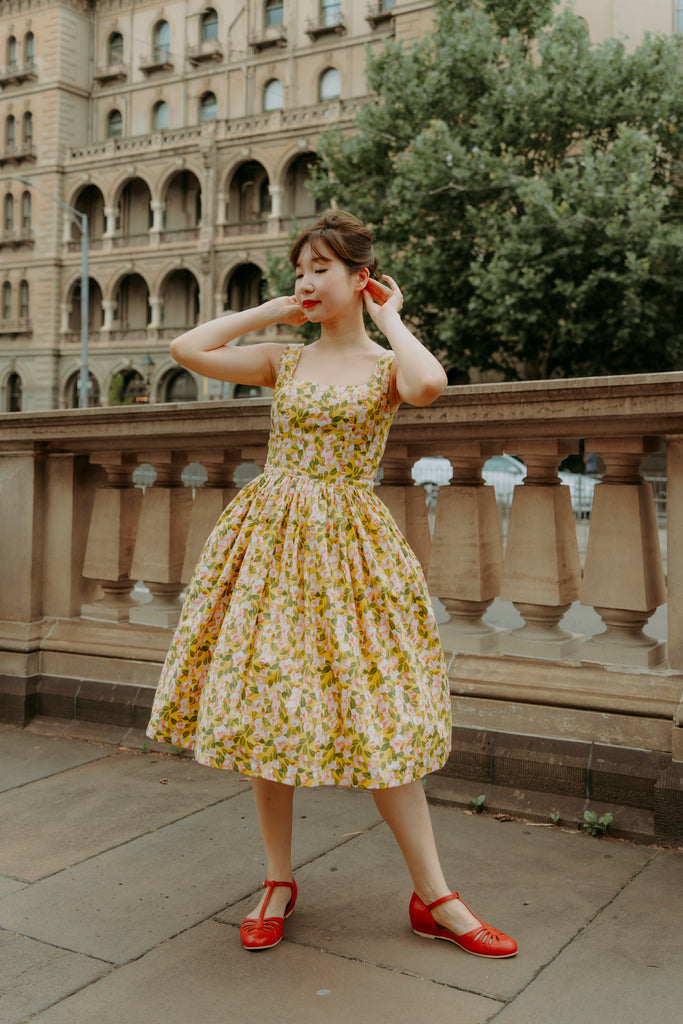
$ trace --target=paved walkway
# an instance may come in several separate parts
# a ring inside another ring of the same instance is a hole
[[[406,914],[411,885],[400,855],[369,794],[331,790],[299,791],[295,799],[295,863],[300,899],[280,947],[262,954],[245,952],[237,928],[264,875],[249,787],[237,777],[172,757],[0,726],[0,1021],[5,1024],[35,1020],[42,1024],[186,1024],[262,1020],[277,1024],[432,1024],[594,1024],[679,1024],[683,1002],[683,853],[463,813],[450,807],[433,807],[433,819],[448,876],[481,915],[518,938],[520,954],[504,963],[469,956],[448,944],[414,937]]]

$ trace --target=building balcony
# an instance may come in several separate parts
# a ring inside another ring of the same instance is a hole
[[[204,63],[219,63],[223,61],[224,55],[223,47],[218,39],[206,40],[196,45],[188,47],[186,53],[188,61],[194,66],[198,66]]]
[[[454,749],[446,769],[429,778],[428,792],[439,799],[466,805],[473,794],[487,793],[487,807],[546,821],[552,808],[566,821],[580,822],[586,808],[615,814],[610,833],[675,845],[683,842],[683,714],[683,373],[454,387],[427,408],[402,407],[394,419],[377,489],[422,563],[439,614],[454,710]],[[0,719],[21,724],[40,716],[100,722],[124,731],[143,724],[180,609],[181,596],[209,531],[250,468],[265,463],[270,413],[269,399],[0,415],[0,490],[4,495],[0,588]],[[556,475],[561,460],[579,450],[580,442],[604,461],[605,475],[595,483],[591,512],[573,516],[571,491]],[[482,481],[482,466],[505,451],[524,462],[527,476],[513,489],[503,532],[495,487]],[[433,515],[411,471],[422,456],[448,459],[450,483],[438,489]],[[665,444],[666,517],[641,473],[641,462]],[[142,491],[136,469],[150,464],[157,478]],[[204,487],[187,473],[196,462],[205,468]]]
[[[266,26],[262,30],[251,35],[249,39],[249,45],[255,53],[260,53],[265,50],[270,48],[285,47],[287,44],[287,39],[286,26],[282,25]]]
[[[9,65],[0,69],[0,88],[4,88],[8,85],[16,85],[37,80],[37,66],[34,61],[30,60],[20,64],[18,63]]]
[[[365,18],[373,30],[390,22],[393,18],[393,9],[395,5],[395,0],[372,0],[367,6]]]
[[[18,164],[24,162],[35,162],[36,158],[36,152],[32,141],[25,141],[27,142],[5,144],[4,148],[0,150],[0,166],[7,164]]]
[[[154,73],[162,71],[174,71],[174,65],[173,56],[170,50],[159,50],[151,55],[141,58],[139,66],[140,70],[147,76]]]
[[[320,39],[332,35],[344,35],[346,32],[346,26],[343,15],[340,9],[339,12],[331,13],[325,17],[313,18],[307,19],[306,32],[312,42],[316,42]]]
[[[0,230],[0,248],[18,248],[24,246],[34,246],[34,234],[32,228],[28,227],[20,227],[18,228]]]
[[[22,317],[15,319],[4,319],[0,320],[0,335],[24,335],[32,333],[32,324],[29,317]]]
[[[122,62],[99,67],[95,71],[94,76],[94,81],[101,86],[109,85],[121,82],[126,81],[127,77],[127,71],[126,67]]]

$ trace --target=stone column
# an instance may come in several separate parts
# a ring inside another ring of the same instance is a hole
[[[626,437],[603,439],[586,439],[586,449],[599,453],[606,465],[606,475],[595,489],[580,603],[595,607],[607,629],[584,644],[581,653],[582,659],[649,668],[665,659],[666,645],[645,634],[643,628],[658,606],[667,601],[652,488],[643,479],[639,471],[642,459],[649,452],[658,450],[660,439],[649,437]]]
[[[667,437],[667,571],[668,593],[668,658],[670,668],[675,671],[683,670],[683,438]],[[675,715],[672,733],[672,752],[674,760],[683,761],[683,700]]]
[[[579,637],[560,628],[559,622],[574,601],[579,598],[581,575],[579,554],[569,488],[562,485],[556,471],[564,456],[579,449],[579,442],[538,439],[506,442],[506,449],[515,452],[528,468],[524,485],[515,487],[511,509],[505,556],[501,597],[512,602],[525,621],[525,625],[513,631],[502,640],[501,647],[506,653],[535,658],[561,659],[574,656],[578,650]]]
[[[494,649],[498,643],[500,630],[483,621],[482,616],[499,593],[503,560],[502,543],[494,488],[484,484],[481,473],[484,462],[492,455],[502,452],[502,445],[496,443],[462,442],[438,450],[452,462],[453,474],[450,484],[439,489],[428,578],[431,591],[437,595],[451,616],[451,620],[444,628],[444,635],[448,637],[448,647],[460,651],[481,653]]]
[[[225,213],[226,200],[225,197],[225,192],[221,190],[217,192],[216,201],[216,216],[215,223],[216,227],[222,229],[222,228],[226,222]],[[217,234],[221,234],[220,230]]]
[[[159,235],[163,230],[163,220],[165,205],[162,200],[151,200],[150,204],[153,216],[153,221],[150,229],[150,235]]]
[[[150,603],[138,606],[130,613],[130,622],[169,628],[176,626],[182,605],[180,595],[183,588],[182,571],[192,504],[191,490],[183,486],[181,473],[188,460],[183,452],[151,451],[138,453],[137,458],[140,463],[147,462],[152,464],[157,474],[156,483],[144,493],[133,560],[132,573],[135,578],[143,580],[154,598]]]
[[[148,330],[158,329],[162,327],[162,305],[163,301],[161,297],[156,296],[152,297],[150,296],[148,300],[150,308],[150,321],[148,325]]]
[[[197,490],[193,500],[189,527],[181,576],[182,582],[187,584],[190,580],[204,545],[210,533],[224,509],[237,493],[237,489],[233,483],[234,470],[242,461],[240,449],[233,449],[226,451],[212,449],[206,451],[190,452],[186,455],[188,462],[199,462],[207,472],[207,480],[205,485]]]
[[[282,185],[270,184],[269,188],[269,192],[271,199],[271,210],[268,216],[268,233],[272,234],[276,234],[280,232],[280,221],[282,213],[282,198],[283,190]]]
[[[118,208],[114,206],[104,207],[105,223],[105,229],[103,234],[103,238],[106,239],[115,237],[117,232],[116,223],[118,212]]]
[[[102,597],[81,605],[81,617],[116,622],[128,620],[131,610],[138,607],[130,595],[136,582],[131,576],[131,566],[139,519],[142,497],[141,491],[133,485],[132,474],[138,462],[134,453],[109,452],[91,452],[89,459],[92,464],[103,465],[107,475],[106,484],[96,489],[90,522],[83,566],[83,577],[98,582],[104,592]]]
[[[101,332],[110,332],[113,328],[113,314],[115,306],[115,302],[112,300],[102,300],[103,318],[103,322],[101,328],[100,327]]]
[[[422,487],[416,487],[411,474],[411,468],[414,458],[409,458],[406,447],[392,445],[387,449],[382,460],[383,478],[377,493],[387,506],[401,531],[414,551],[425,573],[429,563],[431,544],[425,495]]]

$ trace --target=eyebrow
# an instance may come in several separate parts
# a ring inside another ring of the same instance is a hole
[[[316,263],[328,263],[332,262],[332,259],[321,255],[312,254],[311,262]],[[298,261],[294,269],[300,268],[302,262]]]

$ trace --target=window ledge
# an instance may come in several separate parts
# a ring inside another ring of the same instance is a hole
[[[310,39],[314,42],[324,36],[333,34],[342,35],[346,34],[346,26],[341,14],[337,19],[329,23],[314,19],[309,19],[307,23],[306,32]]]
[[[221,62],[224,56],[222,47],[218,40],[207,40],[195,46],[188,47],[187,52],[187,58],[189,62],[195,66],[205,62]]]
[[[127,78],[127,71],[124,65],[120,63],[109,65],[97,68],[94,75],[95,82],[102,85],[125,81]]]

